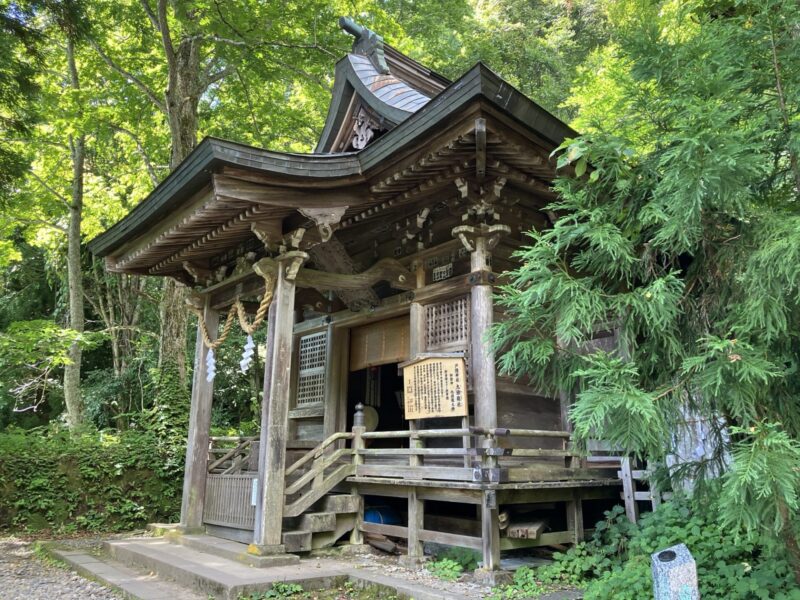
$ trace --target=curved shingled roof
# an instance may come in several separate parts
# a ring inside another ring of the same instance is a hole
[[[356,75],[368,90],[380,101],[390,107],[412,113],[426,104],[431,99],[390,73],[386,74],[379,73],[368,57],[353,54],[349,54],[347,57]]]
[[[450,81],[384,43],[381,37],[369,30],[346,20],[340,22],[343,28],[356,37],[351,53],[337,63],[332,99],[324,128],[314,153],[342,152],[342,139],[352,135],[353,124],[359,110],[365,107],[384,132],[390,130],[419,110],[449,85]]]

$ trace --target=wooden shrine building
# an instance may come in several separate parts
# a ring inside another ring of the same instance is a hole
[[[575,132],[480,63],[452,83],[390,47],[378,35],[345,19],[341,25],[356,37],[352,51],[337,63],[330,111],[317,147],[311,155],[275,152],[208,137],[140,204],[120,222],[90,243],[90,251],[105,258],[108,271],[176,278],[191,288],[194,308],[201,311],[194,373],[181,526],[250,544],[251,552],[262,555],[301,552],[338,543],[360,543],[366,533],[407,538],[410,560],[421,558],[423,541],[479,549],[488,572],[498,568],[500,550],[575,542],[584,536],[583,515],[602,499],[620,498],[616,469],[603,469],[572,454],[565,402],[498,375],[486,330],[503,315],[493,305],[493,288],[514,265],[513,252],[526,242],[525,232],[551,223],[544,207],[555,198],[550,185],[556,175],[550,152]],[[269,305],[261,435],[254,439],[214,440],[209,437],[214,363],[209,354],[225,317],[240,308],[263,315]],[[369,514],[395,514],[381,524]]]

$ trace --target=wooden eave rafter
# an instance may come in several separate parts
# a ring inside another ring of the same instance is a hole
[[[126,253],[117,258],[115,264],[115,270],[124,271],[135,268],[148,269],[156,262],[165,258],[182,249],[187,245],[210,232],[213,228],[229,219],[231,214],[238,214],[249,208],[248,204],[242,201],[227,199],[222,202],[212,196],[198,208],[165,230],[149,239],[143,241],[137,248]]]
[[[183,262],[193,262],[199,259],[205,259],[218,253],[221,249],[230,245],[231,239],[247,239],[251,231],[252,224],[261,221],[270,211],[268,207],[253,205],[191,243],[158,263],[149,269],[150,274],[157,275],[171,272],[180,269]]]
[[[457,177],[471,177],[478,181],[488,178],[502,178],[512,182],[514,186],[549,199],[555,196],[550,183],[555,176],[555,169],[543,150],[528,143],[525,148],[519,144],[519,140],[508,141],[509,133],[485,128],[479,132],[475,130],[459,134],[436,150],[427,153],[389,175],[381,177],[369,187],[377,201],[354,215],[347,217],[342,223],[343,229],[367,222],[380,215],[438,193],[452,185]],[[474,121],[478,123],[483,119],[479,117]]]

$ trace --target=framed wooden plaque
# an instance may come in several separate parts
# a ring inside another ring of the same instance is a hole
[[[462,417],[468,415],[468,407],[465,360],[461,355],[449,353],[447,354],[421,354],[416,358],[400,365],[403,370],[404,388],[404,404],[405,418],[408,420],[438,417]]]

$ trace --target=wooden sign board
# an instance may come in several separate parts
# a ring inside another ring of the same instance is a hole
[[[409,420],[440,417],[462,417],[468,415],[468,406],[465,362],[462,356],[440,356],[423,355],[403,365],[405,419]]]

